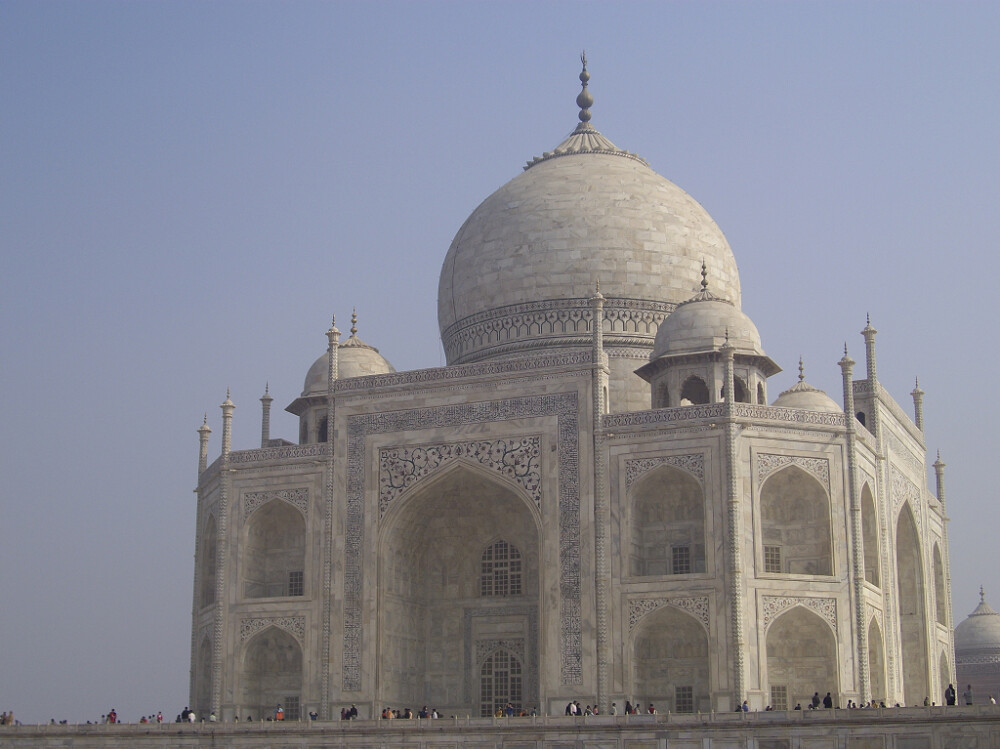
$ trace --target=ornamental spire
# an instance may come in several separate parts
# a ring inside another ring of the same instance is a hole
[[[576,100],[577,105],[581,108],[579,115],[579,120],[583,123],[588,123],[591,119],[591,115],[589,108],[593,105],[594,101],[593,97],[588,90],[588,83],[590,78],[590,74],[587,70],[587,62],[585,50],[581,54],[582,71],[579,76],[582,85],[582,89]]]

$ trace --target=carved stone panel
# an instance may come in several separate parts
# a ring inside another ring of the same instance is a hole
[[[832,598],[788,597],[763,596],[761,601],[762,607],[762,623],[764,630],[780,615],[795,606],[802,606],[816,613],[830,624],[835,633],[838,629],[836,599]]]
[[[398,495],[438,469],[456,460],[463,459],[477,463],[520,485],[538,507],[541,501],[540,436],[519,438],[436,444],[411,447],[381,448],[379,456],[379,515],[383,516],[391,503]]]
[[[631,632],[642,617],[652,611],[665,606],[672,606],[691,614],[709,631],[709,596],[699,597],[656,597],[633,599],[628,601],[629,613],[629,631]]]
[[[700,482],[704,483],[704,454],[693,454],[691,455],[667,456],[627,460],[625,464],[626,491],[630,491],[633,484],[647,472],[654,468],[663,465],[673,466],[687,471],[696,477]]]
[[[242,520],[245,521],[256,510],[272,500],[277,499],[287,502],[297,508],[304,516],[308,517],[308,504],[309,492],[308,488],[298,488],[294,489],[253,492],[244,492],[242,496]]]
[[[792,456],[763,453],[757,453],[756,458],[756,471],[758,486],[772,473],[789,465],[795,465],[818,479],[826,489],[829,495],[830,489],[830,472],[828,459],[823,458]]]
[[[305,616],[287,616],[285,617],[274,617],[244,618],[240,624],[240,642],[245,642],[261,631],[269,627],[274,626],[287,632],[297,639],[300,645],[304,645],[305,633]]]

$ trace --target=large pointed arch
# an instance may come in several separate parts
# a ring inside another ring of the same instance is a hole
[[[448,713],[479,715],[485,650],[504,643],[504,651],[515,656],[522,699],[535,706],[538,694],[537,664],[540,526],[536,507],[523,491],[486,469],[463,461],[454,461],[395,499],[381,521],[378,539],[378,584],[379,612],[377,680],[380,702],[386,705],[428,704]],[[507,551],[505,572],[510,583],[511,548],[516,550],[518,586],[483,588],[483,560],[500,545]],[[512,667],[509,660],[494,665],[497,675]]]
[[[929,666],[927,642],[924,588],[924,568],[918,531],[909,503],[904,503],[898,515],[896,525],[896,548],[898,604],[902,655],[903,688],[905,705],[918,705],[930,694],[928,679]]]
[[[296,719],[303,686],[303,657],[301,645],[290,633],[272,625],[253,636],[244,646],[241,664],[240,685],[242,695],[240,707],[255,719],[270,716],[279,703],[285,710],[286,719]]]
[[[768,476],[761,489],[761,516],[763,556],[762,567],[764,573],[833,576],[833,559],[831,529],[831,507],[827,491],[816,478],[796,465],[789,465]]]
[[[698,479],[688,472],[673,466],[662,465],[650,471],[638,481],[629,494],[630,533],[628,569],[632,576],[654,576],[704,573],[706,568],[706,513],[704,491]]]
[[[836,636],[828,622],[805,607],[797,605],[778,616],[768,628],[766,635],[766,658],[769,695],[785,695],[788,708],[798,703],[805,706],[814,694],[818,692],[821,697],[830,692],[835,705],[839,705],[839,672]]]
[[[647,614],[638,621],[632,636],[631,663],[631,694],[640,704],[652,703],[659,708],[681,713],[710,710],[710,663],[708,634],[703,624],[688,613],[674,606],[665,605]]]

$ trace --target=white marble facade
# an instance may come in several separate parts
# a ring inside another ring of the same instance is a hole
[[[209,427],[201,426],[190,703],[197,713],[259,718],[281,703],[289,715],[335,717],[346,704],[371,717],[386,707],[436,708],[444,715],[490,715],[499,704],[560,714],[568,700],[622,710],[626,700],[663,711],[728,711],[741,702],[790,708],[828,690],[838,705],[876,699],[913,705],[955,680],[942,462],[935,494],[927,488],[921,393],[915,389],[912,420],[880,386],[875,365],[875,329],[864,327],[865,375],[857,380],[845,351],[840,404],[803,381],[768,404],[766,380],[780,368],[766,356],[754,324],[740,311],[738,269],[725,237],[700,205],[633,154],[620,150],[591,126],[585,68],[579,125],[570,136],[483,202],[459,231],[443,264],[438,312],[448,366],[398,373],[375,348],[330,327],[327,352],[309,369],[303,393],[286,408],[301,419],[297,442],[269,437],[271,394],[264,393],[261,448],[231,450],[232,401],[223,403],[222,454],[208,466]]]

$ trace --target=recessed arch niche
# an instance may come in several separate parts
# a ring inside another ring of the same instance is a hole
[[[642,617],[636,625],[632,640],[632,698],[640,706],[653,703],[660,712],[666,710],[678,712],[706,711],[710,709],[710,669],[708,635],[702,623],[686,612],[674,606],[665,605]]]
[[[378,591],[380,620],[377,669],[380,701],[386,705],[428,704],[451,713],[479,714],[483,663],[477,659],[476,647],[504,640],[528,644],[525,654],[537,654],[537,614],[539,590],[540,525],[535,511],[523,492],[477,466],[459,460],[425,478],[395,500],[383,518],[378,544]],[[496,563],[497,550],[506,550],[506,576],[511,573],[510,563],[516,558],[519,576],[518,586],[483,586],[484,576],[497,573],[485,567]],[[538,681],[536,660],[518,658],[521,697],[526,704],[537,705]]]
[[[904,705],[917,705],[922,703],[924,697],[929,696],[927,640],[925,626],[924,575],[918,532],[909,503],[904,503],[897,519],[896,532],[897,583],[900,631],[902,651]]]
[[[831,576],[833,572],[831,529],[831,507],[826,490],[814,476],[794,464],[774,472],[766,479],[761,489],[761,515],[763,555],[763,572],[770,573]]]
[[[861,510],[862,532],[864,551],[864,560],[865,580],[876,586],[881,586],[881,580],[878,543],[878,532],[877,517],[875,513],[874,498],[869,486],[866,482],[861,491]]]
[[[768,695],[775,695],[775,687],[783,688],[789,708],[798,703],[805,707],[817,691],[821,697],[830,692],[835,705],[839,705],[839,677],[836,638],[829,624],[817,614],[802,606],[794,606],[776,618],[766,632]]]
[[[286,709],[286,719],[299,717],[289,715],[288,708],[298,706],[303,684],[303,660],[301,644],[290,633],[275,626],[270,626],[252,637],[244,647],[240,680],[242,692],[241,712],[255,719],[273,715],[274,708],[281,703]]]
[[[242,589],[244,598],[259,598],[297,596],[304,594],[305,544],[306,531],[304,517],[300,511],[288,502],[275,498],[262,505],[249,516],[244,533],[244,548],[242,574]]]
[[[699,481],[690,473],[670,465],[661,465],[647,472],[630,491],[630,545],[628,568],[631,576],[661,576],[706,572],[706,550],[705,535],[706,517],[704,491]]]

